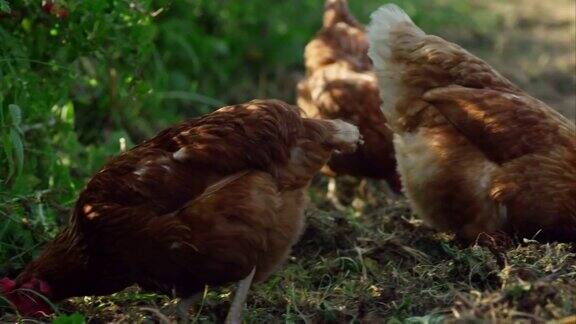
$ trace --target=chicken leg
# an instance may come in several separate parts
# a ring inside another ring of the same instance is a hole
[[[334,208],[340,211],[345,211],[346,209],[338,197],[337,182],[338,181],[334,178],[329,178],[328,181],[326,199],[332,204]]]
[[[238,282],[238,286],[231,306],[225,321],[226,324],[242,324],[242,313],[252,281],[256,271],[256,267],[255,266],[247,277]]]

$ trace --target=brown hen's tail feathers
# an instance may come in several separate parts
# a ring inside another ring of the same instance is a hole
[[[391,56],[391,45],[390,37],[392,32],[402,25],[408,27],[403,30],[419,38],[427,36],[419,27],[415,25],[409,16],[400,8],[396,5],[391,3],[381,7],[370,15],[371,22],[368,27],[368,35],[370,46],[368,53],[374,64],[376,70],[383,70]]]
[[[352,25],[356,25],[357,21],[350,12],[348,5],[347,0],[327,0],[325,3],[324,13],[323,20],[323,27],[327,28],[335,25],[340,22],[344,22]]]
[[[371,15],[371,21],[367,29],[369,44],[368,55],[372,61],[377,76],[380,96],[383,102],[382,109],[386,117],[390,121],[395,119],[392,115],[400,90],[403,85],[401,78],[403,72],[401,67],[394,61],[392,56],[393,52],[398,50],[396,47],[400,45],[410,48],[426,36],[424,32],[412,22],[411,18],[400,8],[394,4],[388,4],[381,7]]]

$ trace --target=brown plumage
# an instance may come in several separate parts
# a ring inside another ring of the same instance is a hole
[[[397,176],[392,139],[392,133],[386,125],[386,120],[380,109],[381,102],[378,93],[377,82],[370,59],[367,55],[368,45],[364,28],[350,13],[346,0],[326,0],[322,28],[311,42],[306,46],[304,55],[306,71],[306,76],[297,86],[297,103],[310,117],[321,118],[341,118],[357,125],[365,141],[355,153],[334,155],[323,172],[330,176],[347,175],[385,179],[394,191],[399,191],[399,181]]]
[[[359,139],[358,130],[352,125],[339,121],[325,121],[302,118],[297,107],[273,100],[260,100],[223,108],[206,116],[188,121],[167,129],[111,161],[89,181],[76,203],[69,227],[48,244],[39,257],[28,265],[14,283],[5,279],[0,287],[23,313],[31,314],[46,310],[38,299],[30,306],[29,299],[10,292],[19,286],[35,289],[55,301],[74,296],[110,294],[136,283],[145,289],[187,298],[204,289],[205,285],[220,285],[243,279],[255,268],[255,281],[265,280],[283,261],[298,238],[304,224],[303,211],[306,200],[305,190],[311,178],[328,160],[333,150],[353,151]]]
[[[415,211],[431,224],[442,230],[449,230],[468,240],[475,240],[479,234],[499,231],[540,240],[576,241],[576,129],[573,123],[542,102],[528,95],[498,73],[486,63],[454,44],[422,32],[401,9],[393,5],[386,5],[373,14],[369,32],[371,57],[377,70],[381,93],[387,100],[382,108],[395,134],[395,149],[404,189]]]

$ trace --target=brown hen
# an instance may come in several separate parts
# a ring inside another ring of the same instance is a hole
[[[542,240],[576,241],[576,129],[573,123],[542,102],[530,96],[503,77],[486,63],[460,47],[435,36],[427,35],[415,25],[405,13],[395,5],[389,4],[374,12],[369,30],[370,55],[375,65],[382,97],[387,99],[383,106],[384,113],[395,134],[394,144],[404,190],[414,210],[437,229],[453,231],[466,240],[475,240],[479,234],[501,231],[521,237]]]
[[[353,151],[360,139],[356,127],[340,121],[327,121],[301,118],[299,108],[274,100],[257,100],[244,104],[222,108],[211,114],[176,125],[112,160],[88,182],[76,203],[69,226],[47,245],[39,257],[28,265],[15,281],[5,279],[0,282],[0,289],[23,314],[32,315],[49,311],[45,303],[33,295],[25,296],[17,288],[33,289],[54,301],[74,296],[111,294],[133,284],[139,284],[143,289],[177,296],[186,299],[181,305],[184,311],[193,296],[204,289],[205,285],[217,286],[247,278],[234,304],[240,311],[253,275],[255,282],[264,280],[284,261],[300,234],[304,223],[303,210],[306,200],[305,190],[311,178],[328,160],[333,150]],[[237,313],[230,321],[238,320]]]
[[[378,93],[377,81],[372,64],[367,54],[368,44],[364,28],[350,13],[346,0],[326,0],[322,28],[311,42],[306,46],[304,55],[306,71],[306,77],[297,84],[297,103],[309,117],[330,119],[340,118],[357,125],[365,141],[356,152],[345,154],[335,154],[322,172],[331,177],[339,175],[348,175],[386,180],[391,189],[398,193],[401,188],[397,174],[392,141],[392,133],[386,124],[386,120],[380,109],[381,102]],[[331,178],[331,187],[335,182]]]

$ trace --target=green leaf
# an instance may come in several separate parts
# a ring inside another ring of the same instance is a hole
[[[76,313],[72,313],[74,314],[66,315],[61,315],[55,318],[52,322],[54,324],[82,324],[86,322],[84,317],[82,314]]]
[[[0,0],[0,11],[6,13],[10,14],[11,13],[11,9],[9,3],[5,0]]]
[[[8,171],[6,175],[5,181],[8,182],[9,180],[13,175],[15,171],[15,167],[14,162],[12,158],[12,150],[13,152],[11,140],[7,132],[7,134],[2,134],[3,146],[4,150],[4,154],[8,163]]]
[[[15,104],[10,104],[8,107],[12,122],[12,125],[16,126],[20,126],[20,125],[22,121],[21,110],[19,106]]]
[[[17,130],[15,128],[11,128],[10,133],[10,138],[12,142],[12,146],[14,154],[14,158],[16,162],[16,169],[18,174],[22,171],[24,159],[24,155],[23,144],[21,137]]]
[[[65,123],[73,126],[74,124],[74,107],[72,102],[68,101],[62,108],[61,113],[61,120]]]

